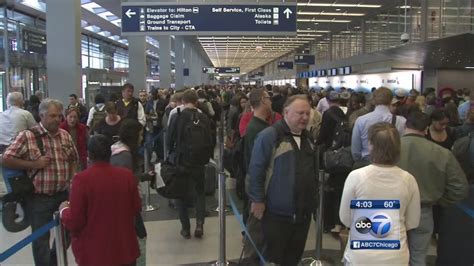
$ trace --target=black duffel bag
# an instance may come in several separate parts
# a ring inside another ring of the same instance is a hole
[[[157,192],[164,197],[170,199],[181,199],[187,197],[187,187],[188,183],[186,175],[181,167],[174,165],[169,162],[165,161],[160,163],[161,165],[160,174],[164,184],[164,186],[159,187],[159,181],[157,181]]]
[[[324,168],[327,173],[334,174],[345,174],[351,172],[353,167],[354,162],[352,156],[350,147],[342,147],[332,150],[328,150],[324,152],[323,156]]]

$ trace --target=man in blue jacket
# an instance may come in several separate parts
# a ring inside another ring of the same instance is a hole
[[[310,105],[305,95],[296,95],[289,98],[284,106],[284,119],[259,133],[254,145],[249,166],[249,197],[251,201],[251,212],[257,219],[261,219],[266,247],[264,255],[269,262],[285,265],[297,265],[304,250],[312,214],[316,205],[316,189],[317,185],[316,176],[317,169],[314,146],[308,134],[305,129],[308,123],[310,115]]]

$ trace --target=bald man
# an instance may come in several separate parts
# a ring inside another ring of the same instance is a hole
[[[297,265],[304,250],[311,218],[316,206],[317,172],[315,148],[306,129],[310,116],[310,105],[305,95],[296,95],[288,98],[284,106],[284,119],[260,132],[255,141],[249,166],[249,197],[251,201],[251,212],[257,219],[261,219],[264,238],[266,246],[264,257],[270,262],[285,265]]]

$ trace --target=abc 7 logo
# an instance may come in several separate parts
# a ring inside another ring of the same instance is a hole
[[[392,226],[392,222],[391,217],[383,213],[376,213],[369,218],[364,216],[360,217],[356,220],[355,228],[359,233],[364,234],[369,233],[375,237],[379,238],[383,238],[387,236],[390,232]]]

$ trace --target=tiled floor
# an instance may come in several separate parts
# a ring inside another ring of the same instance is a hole
[[[146,226],[148,231],[147,248],[147,265],[165,265],[188,264],[213,261],[218,258],[219,250],[218,244],[219,238],[219,222],[218,217],[211,217],[206,220],[205,229],[205,234],[203,239],[195,239],[185,240],[179,235],[180,225],[178,220],[166,220],[162,221],[146,222]],[[242,238],[240,232],[240,228],[234,216],[227,216],[226,222],[227,230],[227,239],[226,243],[227,247],[227,258],[230,260],[238,260],[242,247]],[[3,251],[29,234],[31,230],[26,230],[19,233],[12,233],[6,232],[1,226],[0,231],[1,238],[0,249]],[[32,264],[31,247],[26,247],[3,263],[1,265],[15,265]],[[339,249],[339,243],[329,235],[324,235],[323,244],[325,249]],[[307,243],[307,250],[315,249],[315,240],[314,226],[312,226]],[[72,262],[73,258],[71,252],[69,252],[69,261]]]
[[[152,212],[144,213],[145,224],[148,231],[148,237],[146,247],[147,261],[147,265],[170,265],[193,264],[201,264],[211,262],[217,260],[219,252],[218,242],[219,240],[219,220],[216,213],[211,210],[211,206],[216,207],[216,201],[214,196],[207,196],[207,208],[209,212],[204,228],[205,232],[203,239],[195,239],[185,240],[179,234],[180,224],[177,218],[177,211],[168,207],[168,201],[153,193],[151,198],[153,203],[161,207],[157,210]],[[234,216],[230,212],[226,218],[226,235],[227,239],[226,244],[226,253],[228,261],[237,261],[242,251],[242,239],[240,227]],[[323,255],[325,255],[337,265],[340,260],[340,246],[339,241],[329,234],[323,234]],[[9,233],[0,225],[0,252],[2,252],[31,233],[29,229],[18,233]],[[32,256],[31,247],[28,246],[0,264],[5,265],[32,265]],[[313,256],[315,247],[315,229],[314,222],[312,222],[306,246],[306,251],[305,256]],[[75,265],[73,256],[70,250],[68,251],[70,265]],[[430,255],[434,253],[433,246],[430,251]]]

